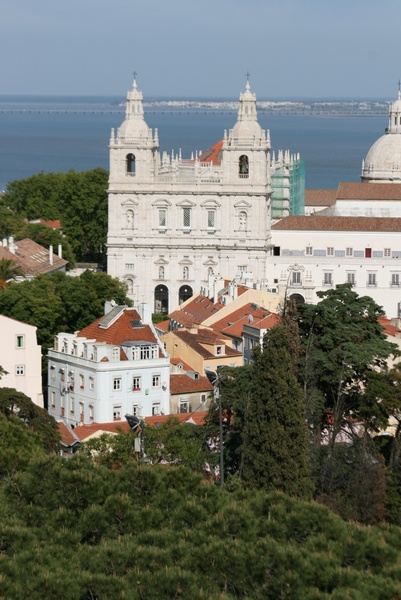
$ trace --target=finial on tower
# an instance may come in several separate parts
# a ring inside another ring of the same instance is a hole
[[[132,74],[133,74],[133,79],[134,77],[133,84],[134,89],[138,88],[137,87],[136,78],[137,74],[138,73],[134,70]]]
[[[398,99],[401,99],[401,82],[399,78],[398,85]]]
[[[250,85],[249,81],[250,79],[250,75],[249,71],[247,71],[246,76],[246,81],[247,79],[246,85],[246,89],[248,90],[250,89]]]

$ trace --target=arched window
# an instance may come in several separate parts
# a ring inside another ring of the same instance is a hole
[[[159,278],[160,280],[164,280],[165,276],[165,270],[163,266],[160,266],[159,269]]]
[[[245,155],[241,155],[239,159],[239,175],[242,177],[248,177],[249,175],[249,160],[247,156]]]
[[[155,301],[154,310],[155,313],[160,314],[160,313],[167,314],[169,311],[169,300],[168,296],[169,296],[168,288],[164,285],[159,285],[155,287],[154,297]]]
[[[189,268],[188,266],[184,266],[183,269],[183,278],[184,280],[188,280],[189,278]]]
[[[239,229],[242,230],[246,230],[247,228],[247,214],[245,211],[241,211],[239,214]]]
[[[193,296],[193,291],[191,287],[187,285],[184,285],[180,287],[179,292],[179,304],[181,304]]]
[[[133,294],[134,286],[134,282],[132,278],[126,278],[127,292],[129,294]]]
[[[131,153],[132,154],[128,154],[126,158],[126,172],[131,174],[135,174],[136,170],[136,164],[135,155]]]
[[[134,228],[134,214],[133,210],[128,210],[126,213],[126,224],[127,228],[132,229]]]
[[[208,276],[214,275],[213,274],[213,269],[214,268],[210,267],[208,269]]]

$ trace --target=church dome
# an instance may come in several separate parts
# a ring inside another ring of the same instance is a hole
[[[391,104],[389,111],[389,125],[384,135],[375,142],[370,149],[363,163],[361,177],[362,181],[367,182],[386,182],[401,181],[401,93],[399,89],[397,100]]]
[[[257,119],[256,100],[256,95],[250,91],[250,87],[249,80],[247,80],[246,91],[240,94],[238,116],[237,121],[232,130],[232,138],[235,140],[254,141],[258,141],[262,139],[263,135],[262,129]]]
[[[126,117],[119,129],[118,132],[119,137],[123,139],[152,139],[152,132],[144,120],[143,99],[143,95],[137,88],[136,78],[134,78],[133,86],[132,90],[127,93],[126,112]]]

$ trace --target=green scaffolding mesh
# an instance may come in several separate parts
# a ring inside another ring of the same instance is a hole
[[[277,220],[289,215],[304,215],[305,174],[305,168],[303,159],[297,159],[288,164],[275,169],[271,173],[272,203],[272,219]]]

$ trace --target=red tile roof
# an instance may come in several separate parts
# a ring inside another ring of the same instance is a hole
[[[67,261],[61,258],[53,251],[53,264],[50,264],[50,257],[49,250],[30,239],[27,238],[13,243],[17,246],[15,252],[10,252],[9,247],[0,246],[0,259],[5,259],[12,260],[21,268],[25,275],[30,275],[32,276],[40,274],[49,273],[63,268],[67,265]]]
[[[184,327],[192,327],[196,324],[200,324],[217,311],[222,309],[224,306],[220,302],[215,303],[207,297],[200,294],[184,306],[182,310],[177,310],[169,315],[170,319],[175,321]]]
[[[253,321],[255,322],[248,324],[252,327],[254,327],[262,330],[265,329],[269,329],[281,323],[283,319],[280,315],[273,313],[258,321]]]
[[[226,335],[218,334],[213,331],[201,329],[196,333],[193,334],[188,331],[183,329],[179,329],[174,332],[174,335],[180,339],[199,354],[203,358],[209,359],[212,358],[218,358],[215,354],[203,346],[225,345],[225,354],[222,356],[242,356],[242,353],[224,344],[230,339]]]
[[[132,321],[140,322],[140,317],[135,309],[125,307],[116,321],[107,328],[100,327],[100,324],[104,318],[104,315],[90,325],[82,329],[77,335],[89,339],[94,339],[99,342],[103,341],[109,344],[116,345],[120,345],[124,342],[135,341],[141,341],[155,343],[157,341],[150,326],[141,323],[139,327],[133,326]]]
[[[49,228],[56,229],[61,229],[61,224],[60,220],[46,220],[40,219],[40,224],[41,224]]]
[[[360,200],[401,200],[401,184],[397,183],[371,183],[349,182],[343,182],[339,184],[337,195],[337,200],[344,200],[350,199]]]
[[[182,366],[183,370],[188,371],[192,371],[196,370],[192,368],[189,364],[184,361],[180,357],[176,357],[174,358],[170,358],[170,363],[176,366],[177,366],[180,364],[184,365]]]
[[[385,316],[380,316],[382,317],[379,317],[378,321],[382,326],[384,329],[384,333],[389,336],[395,337],[396,335],[401,333],[401,330],[393,325],[392,324],[390,320]]]
[[[164,332],[165,333],[169,331],[170,319],[166,319],[165,321],[160,322],[156,324],[154,324],[155,329],[157,329]]]
[[[220,165],[221,163],[222,152],[223,140],[221,140],[215,144],[208,150],[201,154],[199,158],[200,162],[211,162],[216,165]]]
[[[305,192],[305,206],[329,206],[335,204],[337,195],[337,189],[306,189]]]
[[[73,430],[72,437],[68,427],[62,422],[58,422],[58,428],[61,435],[62,443],[68,447],[78,440],[83,443],[91,436],[97,432],[106,433],[128,433],[130,428],[126,420],[107,423],[94,423],[87,425],[76,426]],[[145,417],[145,424],[155,428],[156,423],[163,424],[172,416],[177,419],[180,423],[193,422],[197,425],[203,425],[208,411],[196,411],[192,413],[183,413],[172,415],[160,415],[149,417]]]
[[[283,219],[272,226],[272,230],[311,231],[352,231],[375,232],[401,232],[401,218],[382,217],[358,217],[336,216],[322,216],[317,214],[309,216],[290,216]],[[388,184],[379,184],[383,186]]]
[[[223,332],[230,336],[234,335],[232,328],[237,322],[243,322],[243,319],[247,320],[250,314],[253,319],[259,319],[271,313],[268,310],[261,307],[250,302],[227,315],[225,317],[211,325],[214,331],[219,332]],[[241,333],[237,337],[242,337],[242,326],[241,328]],[[231,332],[229,334],[227,329],[230,328]]]
[[[170,393],[173,394],[188,393],[206,391],[212,391],[213,387],[208,378],[204,376],[199,375],[199,379],[194,379],[186,374],[176,374],[172,373],[170,377]]]

